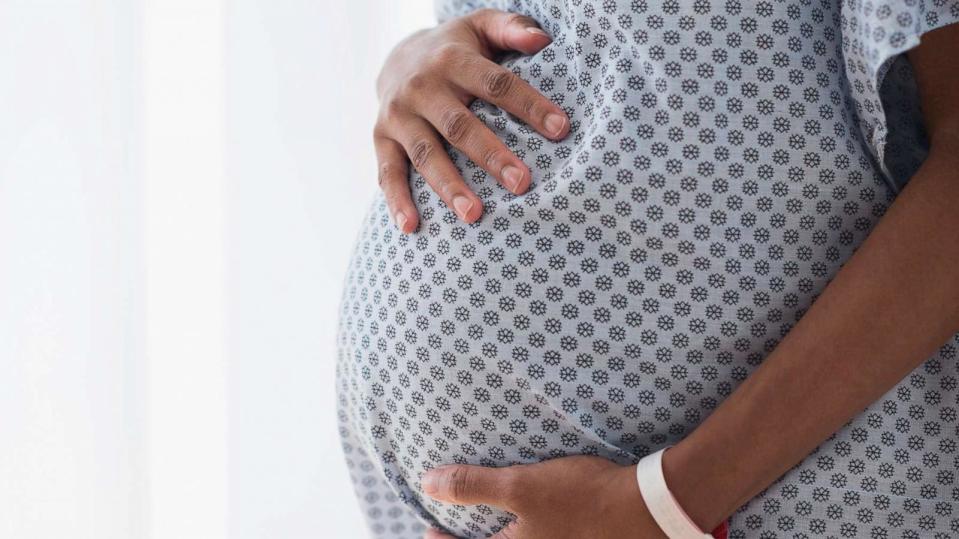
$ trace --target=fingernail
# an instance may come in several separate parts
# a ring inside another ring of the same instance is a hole
[[[526,31],[532,34],[534,34],[549,37],[549,36],[546,32],[541,29],[537,27],[528,27],[527,26]]]
[[[405,225],[408,221],[407,216],[402,211],[398,211],[395,216],[395,220],[397,228],[401,231],[405,231]]]
[[[456,212],[460,215],[461,219],[466,220],[468,214],[472,207],[474,203],[467,197],[463,195],[458,195],[453,198],[453,206]]]
[[[546,129],[552,136],[557,137],[560,135],[566,124],[566,118],[556,113],[551,113],[546,116],[544,124]]]
[[[515,193],[517,192],[523,177],[522,171],[518,168],[510,165],[505,167],[502,172],[504,181],[509,189]]]

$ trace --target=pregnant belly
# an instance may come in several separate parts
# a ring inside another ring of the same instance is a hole
[[[720,228],[685,218],[682,205],[669,209],[650,188],[620,188],[616,197],[604,198],[604,184],[545,178],[525,197],[513,197],[491,185],[476,185],[486,202],[486,214],[478,224],[464,225],[447,213],[416,174],[412,186],[423,213],[421,230],[407,237],[394,230],[381,197],[374,202],[366,218],[348,274],[340,319],[339,396],[354,428],[410,502],[464,537],[483,535],[510,518],[492,508],[455,508],[422,498],[418,479],[424,470],[450,462],[500,466],[576,454],[596,454],[625,464],[665,444],[676,443],[696,426],[762,361],[836,270],[857,236],[841,225],[824,234],[800,228],[798,215],[777,226],[789,202],[768,206],[761,195],[739,199],[739,211]],[[850,225],[865,217],[858,211],[831,222]]]
[[[624,463],[682,438],[700,423],[774,348],[879,218],[889,191],[851,137],[835,146],[851,153],[827,174],[797,173],[794,166],[761,159],[752,148],[735,149],[758,159],[732,155],[727,178],[711,167],[684,166],[658,143],[644,149],[613,137],[628,104],[588,118],[573,114],[575,129],[569,140],[553,144],[481,100],[471,107],[531,168],[535,183],[523,197],[510,194],[457,151],[449,154],[484,204],[484,216],[474,225],[461,224],[415,172],[410,182],[421,217],[420,229],[410,236],[397,233],[380,196],[367,213],[348,272],[339,328],[339,394],[344,413],[406,500],[464,537],[482,535],[509,518],[491,508],[457,508],[422,499],[418,479],[424,470],[450,462],[500,466],[574,454],[595,454]],[[720,155],[715,148],[704,147],[701,155]]]

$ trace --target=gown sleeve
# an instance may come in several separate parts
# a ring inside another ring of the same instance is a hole
[[[928,148],[919,107],[919,97],[912,69],[905,52],[919,44],[922,34],[959,21],[959,0],[841,0],[841,40],[845,63],[844,68],[863,140],[880,167],[888,184],[898,193],[925,158]]]

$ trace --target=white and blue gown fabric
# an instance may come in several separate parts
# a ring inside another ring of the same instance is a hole
[[[494,105],[478,99],[470,109],[531,168],[534,183],[526,194],[514,196],[458,150],[446,150],[485,207],[483,218],[470,226],[458,220],[414,170],[409,179],[422,222],[412,235],[395,229],[382,196],[376,196],[367,213],[348,268],[340,314],[336,384],[340,437],[359,501],[373,537],[419,539],[429,525],[463,538],[488,537],[513,517],[497,507],[448,505],[422,495],[420,480],[423,471],[451,462],[501,467],[576,454],[598,455],[626,465],[689,434],[770,354],[880,219],[927,154],[927,147],[913,72],[904,52],[918,45],[923,34],[959,20],[959,0],[439,0],[436,13],[442,22],[487,7],[531,16],[554,40],[534,56],[506,56],[501,63],[567,111],[572,131],[564,141],[551,142]],[[731,539],[830,538],[959,538],[959,336],[955,336],[906,377],[730,518]]]

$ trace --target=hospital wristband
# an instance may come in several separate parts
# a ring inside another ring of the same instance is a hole
[[[641,459],[637,466],[636,474],[640,492],[650,514],[665,534],[671,539],[700,539],[707,538],[712,539],[712,535],[702,531],[684,511],[668,488],[665,479],[662,466],[662,456],[665,450],[672,446],[667,446]]]

